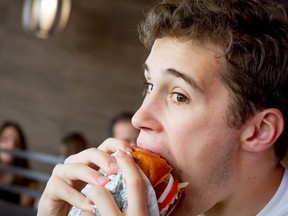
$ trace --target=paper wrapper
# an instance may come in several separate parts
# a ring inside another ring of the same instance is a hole
[[[113,196],[119,208],[122,212],[126,210],[128,206],[128,201],[127,194],[126,185],[123,173],[121,170],[116,174],[118,175],[110,175],[108,176],[104,171],[100,169],[99,172],[106,176],[110,179],[110,182],[105,185],[105,188],[109,190]],[[159,216],[159,212],[157,200],[155,192],[150,182],[140,168],[139,169],[146,183],[147,187],[147,207],[149,214],[149,216]],[[81,210],[75,207],[73,207],[69,213],[68,216],[81,216],[82,212]],[[92,186],[88,183],[85,187],[81,192],[85,195],[86,195],[89,190]],[[95,215],[96,216],[101,216],[100,212],[99,212],[97,208],[97,204],[96,204],[93,211]]]

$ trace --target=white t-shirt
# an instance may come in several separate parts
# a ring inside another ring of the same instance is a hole
[[[288,216],[288,170],[286,169],[282,180],[280,185],[277,191],[273,197],[268,203],[256,216]]]

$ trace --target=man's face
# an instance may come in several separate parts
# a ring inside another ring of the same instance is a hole
[[[126,120],[122,120],[117,122],[116,123],[113,128],[114,137],[116,138],[125,140],[130,143],[131,146],[135,146],[136,145],[136,141],[139,133],[139,130],[134,127],[131,122],[132,121]]]
[[[225,198],[233,187],[232,182],[235,177],[234,169],[237,161],[235,154],[239,148],[237,144],[239,132],[227,126],[226,120],[228,100],[229,98],[228,91],[220,81],[220,71],[224,68],[225,60],[219,57],[223,52],[215,46],[209,45],[201,45],[195,42],[183,42],[170,38],[163,38],[155,41],[150,54],[145,64],[145,77],[148,83],[147,94],[142,105],[133,118],[133,125],[141,130],[137,142],[138,146],[151,150],[165,158],[174,168],[173,172],[182,182],[190,182],[185,191],[185,197],[179,210],[188,211],[190,216],[207,210],[220,200]],[[181,215],[185,215],[182,211]]]

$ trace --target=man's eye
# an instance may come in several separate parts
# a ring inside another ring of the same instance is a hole
[[[153,87],[153,84],[152,84],[148,82],[144,82],[145,88],[143,92],[143,96],[147,95],[148,94],[152,91]]]
[[[172,96],[172,100],[176,103],[188,103],[190,102],[188,98],[182,94],[180,93],[173,93]]]

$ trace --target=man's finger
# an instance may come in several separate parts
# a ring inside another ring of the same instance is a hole
[[[45,204],[42,209],[60,209],[59,212],[65,213],[65,211],[67,216],[69,210],[69,206],[67,206],[67,203],[72,206],[75,206],[80,209],[84,211],[92,211],[90,201],[80,192],[70,186],[67,182],[62,180],[62,179],[55,176],[52,176],[47,184],[44,192],[40,200],[39,205],[40,207],[44,202]],[[57,187],[54,186],[57,185]]]
[[[92,185],[105,185],[108,181],[109,183],[109,179],[105,177],[97,171],[84,164],[58,164],[53,170],[52,176],[56,176],[64,181],[68,184],[72,186],[72,185],[75,182],[79,181],[83,182],[83,186],[88,183]],[[77,190],[84,188],[81,185],[79,186],[83,188],[76,188]]]
[[[84,164],[93,167],[97,166],[104,170],[107,174],[111,174],[119,172],[118,171],[118,166],[117,164],[111,155],[99,149],[95,148],[91,148],[86,150],[85,150],[77,154],[69,156],[65,161],[64,164]]]
[[[95,186],[91,187],[86,195],[96,206],[101,215],[118,216],[124,215],[123,214],[118,207],[113,197],[110,192],[105,187],[99,186]]]
[[[132,152],[131,146],[130,145],[127,141],[119,139],[113,138],[109,138],[105,140],[98,148],[99,149],[110,154],[111,154],[117,151],[118,150],[120,150],[128,152]]]
[[[131,216],[135,215],[140,216],[148,216],[147,199],[146,201],[147,195],[147,189],[146,184],[140,172],[138,167],[134,161],[132,157],[125,152],[121,151],[117,151],[116,157],[118,164],[122,171],[123,171],[125,180],[127,185],[128,207],[127,211],[126,211],[125,215]]]

